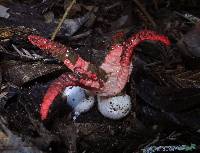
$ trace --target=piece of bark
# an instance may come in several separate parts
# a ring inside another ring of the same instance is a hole
[[[16,85],[20,86],[42,76],[49,74],[56,71],[61,70],[62,66],[61,65],[53,64],[45,64],[40,62],[30,63],[26,63],[18,62],[12,61],[14,62],[9,61],[8,63],[4,63],[3,66],[3,76],[5,80],[11,82]]]

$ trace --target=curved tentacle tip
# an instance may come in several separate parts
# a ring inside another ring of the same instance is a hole
[[[167,46],[171,45],[171,43],[168,37],[164,35],[158,33],[150,30],[143,30],[137,33],[137,34],[132,37],[134,38],[131,38],[131,41],[137,38],[139,38],[140,41],[149,40],[155,41],[159,41],[165,45]]]
[[[49,101],[49,103],[47,104],[43,101],[40,108],[40,118],[42,121],[46,119],[47,119],[49,112],[50,107],[53,102],[54,101]]]
[[[170,46],[171,44],[171,43],[168,37],[163,35],[159,36],[161,38],[157,39],[159,40],[167,46]]]
[[[47,44],[49,40],[40,36],[34,35],[29,35],[28,38],[29,41],[34,45],[40,48],[41,49],[45,49],[49,46]]]
[[[47,117],[48,116],[49,108],[47,107],[42,103],[42,105],[40,109],[40,116],[41,120],[45,120]]]

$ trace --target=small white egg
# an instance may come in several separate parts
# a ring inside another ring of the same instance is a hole
[[[110,119],[114,119],[115,120],[120,119],[124,117],[130,112],[131,108],[131,100],[130,96],[126,95],[122,95],[113,97],[105,98],[107,97],[101,97],[99,96],[97,97],[98,101],[98,109],[101,113],[101,114]]]
[[[67,97],[67,104],[72,108],[75,113],[76,116],[80,115],[81,113],[89,111],[91,107],[93,107],[95,99],[93,96],[89,96],[87,93],[87,90],[77,86],[68,86],[70,87],[66,87],[63,93],[63,96],[66,97]]]

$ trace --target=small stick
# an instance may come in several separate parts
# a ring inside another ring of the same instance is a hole
[[[154,6],[156,10],[157,11],[158,11],[158,7],[157,0],[153,0]]]
[[[61,20],[55,30],[52,35],[51,40],[54,40],[56,35],[60,29],[62,24],[63,24],[63,23],[69,12],[74,4],[75,4],[76,0],[73,0],[67,8]]]
[[[89,30],[85,32],[71,37],[70,40],[74,40],[82,38],[87,36],[91,34],[91,30]]]
[[[154,27],[158,27],[157,26],[153,19],[143,6],[138,0],[133,0],[134,2],[144,14]]]

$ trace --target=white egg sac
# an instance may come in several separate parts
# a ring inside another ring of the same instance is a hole
[[[107,97],[97,97],[98,99],[98,109],[101,113],[101,114],[110,119],[116,119],[114,120],[120,119],[124,117],[130,112],[131,108],[131,100],[130,96],[126,95],[122,95],[113,97],[105,98]]]
[[[67,104],[72,108],[75,113],[76,114],[78,115],[84,112],[86,112],[90,110],[90,109],[94,104],[95,98],[92,96],[87,95],[87,90],[84,89],[80,87],[76,86],[68,86],[70,87],[66,87],[63,93],[63,96],[66,97],[67,97]]]

